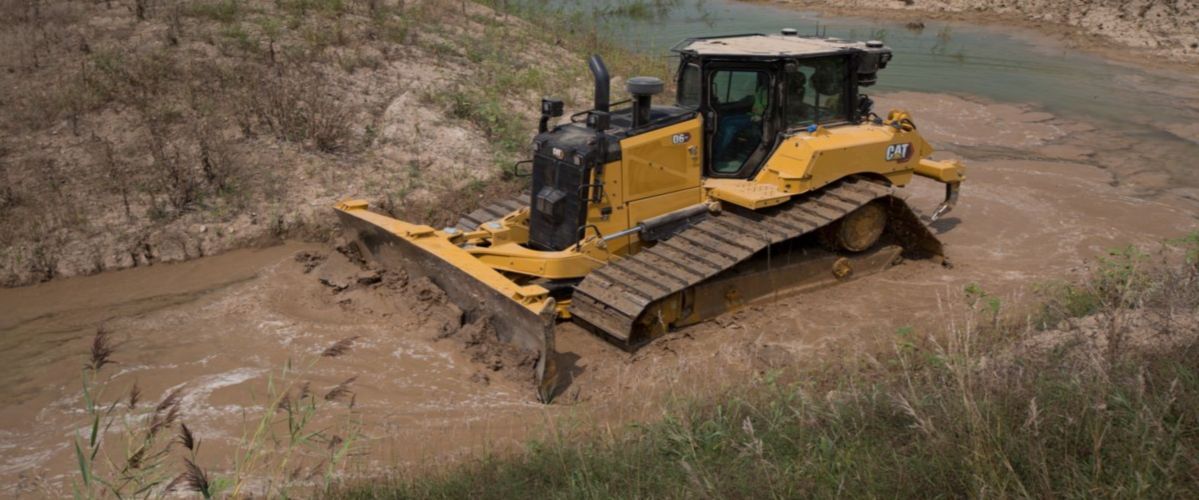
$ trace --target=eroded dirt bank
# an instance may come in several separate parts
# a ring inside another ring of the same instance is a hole
[[[538,405],[514,361],[489,351],[436,289],[396,274],[363,270],[334,247],[292,244],[260,250],[245,250],[188,262],[55,281],[29,288],[0,290],[1,395],[8,403],[0,412],[0,476],[6,483],[5,493],[63,493],[76,469],[70,440],[85,427],[79,371],[97,327],[104,327],[116,343],[109,391],[119,399],[135,382],[151,406],[174,388],[183,388],[181,417],[205,443],[198,459],[215,472],[232,469],[231,455],[247,426],[271,407],[266,384],[289,360],[312,364],[301,378],[322,395],[354,376],[351,398],[334,398],[328,412],[361,418],[359,472],[396,464],[424,467],[465,455],[509,449],[528,439],[583,423],[619,427],[630,420],[655,418],[669,397],[708,393],[716,386],[736,384],[767,370],[818,359],[858,359],[858,352],[886,345],[899,327],[931,328],[945,321],[947,305],[962,301],[962,288],[971,283],[1019,302],[1033,284],[1081,273],[1086,260],[1116,246],[1135,244],[1147,248],[1195,229],[1199,203],[1191,192],[1153,183],[1155,177],[1100,168],[1111,141],[1097,129],[1019,106],[981,103],[953,96],[901,93],[879,97],[879,108],[904,107],[912,111],[922,132],[948,156],[963,155],[971,168],[960,206],[933,227],[947,244],[955,266],[950,270],[929,262],[909,261],[887,272],[825,290],[764,303],[673,334],[630,355],[570,324],[558,327],[558,349],[574,380],[555,406]],[[913,206],[931,209],[942,195],[937,185],[919,182],[908,188]],[[355,338],[349,353],[333,359],[318,356],[336,341]]]
[[[440,0],[344,2],[207,1],[165,1],[136,3],[0,0],[0,26],[0,158],[0,286],[19,286],[58,278],[188,259],[289,239],[327,240],[333,229],[324,213],[348,193],[371,193],[372,201],[392,212],[424,217],[445,198],[473,204],[487,192],[513,187],[496,181],[496,166],[514,160],[513,151],[534,131],[541,88],[570,88],[586,66],[556,38],[519,19],[474,2]]]
[[[852,0],[833,2],[822,0],[779,0],[779,4],[856,16],[899,17],[917,23],[929,19],[946,19],[976,22],[1000,22],[1027,26],[1075,41],[1079,45],[1095,49],[1097,44],[1109,49],[1107,53],[1124,59],[1133,60],[1147,56],[1165,61],[1179,61],[1194,64],[1199,62],[1199,5],[1190,0],[877,0]]]

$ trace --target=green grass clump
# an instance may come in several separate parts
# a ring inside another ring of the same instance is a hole
[[[1106,256],[1100,258],[1091,266],[1087,280],[1081,283],[1055,281],[1035,286],[1036,290],[1043,300],[1040,309],[1033,319],[1033,323],[1040,329],[1054,328],[1066,320],[1093,315],[1106,309],[1138,307],[1141,300],[1155,287],[1159,287],[1162,283],[1155,283],[1150,272],[1149,256],[1133,246],[1110,249]],[[1173,244],[1185,247],[1183,253],[1189,256],[1199,245],[1184,237]]]
[[[199,2],[187,6],[186,13],[192,16],[211,20],[223,23],[232,23],[241,19],[246,12],[245,4],[236,0],[220,0],[212,2]]]

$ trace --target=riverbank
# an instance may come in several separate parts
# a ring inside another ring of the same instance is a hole
[[[1018,0],[1003,2],[988,0],[852,0],[833,2],[822,0],[778,0],[765,3],[803,10],[811,10],[836,15],[908,22],[911,29],[920,29],[925,21],[958,21],[988,25],[1007,25],[1030,29],[1063,41],[1069,46],[1120,61],[1160,67],[1175,67],[1180,63],[1194,68],[1199,65],[1199,5],[1185,0],[1141,0],[1130,2],[1115,0],[1077,0],[1061,1]]]
[[[0,54],[0,222],[0,286],[19,286],[60,278],[183,260],[292,239],[327,241],[335,232],[332,204],[357,196],[396,216],[441,226],[483,201],[510,195],[523,187],[506,172],[535,132],[541,96],[558,94],[571,107],[585,89],[586,51],[602,50],[615,74],[638,74],[643,57],[589,35],[531,23],[489,2],[379,0],[370,2],[244,1],[159,2],[133,10],[110,2],[13,1],[2,3],[7,16],[0,22],[0,40],[13,49]]]

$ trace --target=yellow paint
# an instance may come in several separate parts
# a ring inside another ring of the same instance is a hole
[[[906,185],[920,159],[932,153],[932,147],[915,131],[906,131],[886,125],[863,125],[821,129],[816,133],[801,132],[785,139],[755,178],[754,182],[771,184],[788,193],[799,194],[820,188],[851,174],[865,174],[887,179],[895,185]],[[908,159],[887,160],[888,148],[903,146],[912,150]]]
[[[629,203],[629,221],[635,225],[647,219],[694,205],[702,201],[702,191],[698,187],[642,199]]]
[[[850,175],[873,176],[903,187],[915,174],[951,184],[965,180],[964,167],[956,161],[934,161],[927,158],[934,150],[917,132],[906,112],[892,111],[883,125],[869,124],[823,128],[786,137],[753,179],[702,179],[703,125],[700,117],[621,140],[622,160],[604,165],[602,176],[604,191],[601,202],[588,204],[587,222],[606,235],[626,229],[642,221],[710,199],[718,200],[756,210],[776,205]],[[557,279],[582,277],[613,259],[639,251],[641,244],[634,234],[605,242],[590,228],[581,244],[562,251],[538,251],[527,248],[529,209],[523,208],[498,220],[498,228],[487,225],[474,232],[452,234],[368,212],[365,200],[350,200],[337,204],[337,208],[388,230],[537,312],[551,300],[543,286],[525,285],[530,277]],[[677,316],[680,305],[672,302],[662,310]],[[559,304],[559,317],[569,314]]]
[[[576,251],[574,247],[561,251],[544,251],[534,250],[513,242],[490,246],[469,248],[465,251],[494,269],[510,272],[553,279],[571,278],[584,276],[593,269],[606,263],[610,254],[593,241],[582,245]]]
[[[916,167],[915,173],[922,176],[945,183],[956,182],[960,182],[966,180],[964,168],[957,160],[937,161],[925,158],[920,160]]]
[[[427,231],[428,226],[416,225],[368,211],[365,203],[338,203],[336,209],[363,220],[368,223],[385,229],[424,251],[463,271],[483,283],[526,307],[536,314],[541,312],[552,299],[545,288],[535,285],[519,285],[451,241],[451,235],[439,230]]]
[[[744,207],[754,209],[764,208],[780,204],[790,199],[792,195],[773,184],[737,179],[716,178],[704,180],[703,186],[710,198],[729,202]]]
[[[590,204],[588,208],[587,223],[595,225],[603,235],[607,235],[629,228],[628,212],[625,201],[624,188],[624,169],[621,162],[610,162],[604,166],[603,173],[604,195],[602,201],[597,204]],[[627,236],[614,239],[607,243],[608,251],[614,254],[622,254],[626,253],[630,240]],[[593,232],[588,229],[588,237],[593,236]],[[606,209],[610,212],[607,216],[602,215]],[[597,182],[593,177],[591,183]]]
[[[621,142],[625,199],[630,202],[649,197],[685,189],[698,187],[702,173],[702,122],[698,116],[691,120],[634,136]],[[688,140],[678,143],[684,136]]]

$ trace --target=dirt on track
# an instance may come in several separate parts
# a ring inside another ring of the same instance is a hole
[[[982,103],[952,96],[903,93],[879,97],[879,108],[908,107],[930,142],[961,152],[970,167],[959,207],[932,227],[947,244],[953,268],[911,260],[885,273],[816,292],[764,302],[673,334],[629,354],[568,323],[558,327],[558,348],[573,380],[556,405],[540,406],[508,357],[480,348],[458,312],[435,289],[401,275],[364,271],[333,247],[293,243],[259,250],[244,250],[192,261],[62,280],[26,288],[0,290],[0,395],[7,403],[0,411],[0,477],[4,494],[66,492],[75,469],[71,440],[86,425],[81,408],[80,369],[97,326],[103,325],[118,343],[110,388],[117,395],[136,382],[151,403],[175,387],[184,387],[183,419],[205,443],[200,460],[215,471],[226,470],[245,426],[263,411],[266,380],[290,359],[313,358],[336,341],[357,336],[350,353],[335,359],[319,359],[307,377],[315,390],[324,391],[353,376],[355,411],[363,419],[362,470],[398,465],[425,467],[485,452],[515,449],[526,440],[580,425],[620,426],[629,421],[656,418],[672,397],[708,394],[767,371],[818,359],[857,359],[857,352],[884,346],[899,327],[935,328],[946,320],[947,304],[961,303],[964,286],[978,282],[986,291],[1019,302],[1035,283],[1078,275],[1088,259],[1130,243],[1146,248],[1196,229],[1199,201],[1167,187],[1119,180],[1115,171],[1098,168],[1107,141],[1093,129],[1018,106]],[[942,195],[940,185],[917,181],[906,190],[911,205],[928,210]]]

